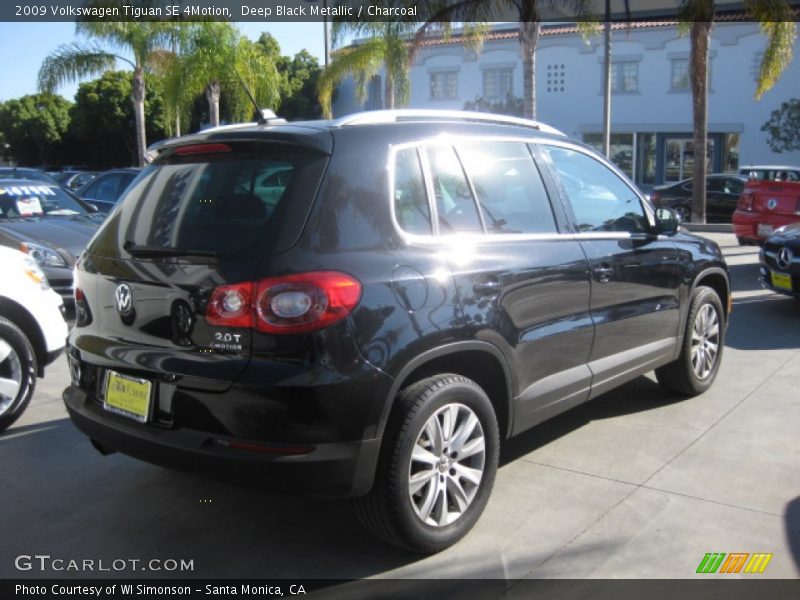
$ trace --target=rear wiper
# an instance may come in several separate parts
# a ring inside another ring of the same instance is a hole
[[[197,250],[156,246],[138,245],[127,240],[122,247],[133,256],[138,257],[169,257],[192,256],[214,258],[219,258],[219,252],[201,250]]]

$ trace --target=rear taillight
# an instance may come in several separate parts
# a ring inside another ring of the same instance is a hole
[[[223,286],[214,289],[207,306],[206,319],[209,324],[217,326],[248,328],[253,326],[253,316],[252,301],[254,284],[250,282]]]
[[[212,293],[206,312],[206,319],[211,325],[233,327],[253,328],[264,333],[283,334],[310,332],[324,328],[346,317],[357,305],[361,296],[361,285],[359,281],[343,272],[320,271],[264,279],[254,283],[249,282],[218,287]]]
[[[754,201],[754,194],[750,192],[744,192],[740,197],[737,207],[739,210],[746,211],[753,211]]]
[[[84,293],[81,288],[76,286],[73,290],[73,294],[75,303],[75,314],[76,326],[82,327],[91,323],[92,319],[91,313]]]

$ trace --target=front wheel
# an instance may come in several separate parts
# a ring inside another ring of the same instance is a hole
[[[358,516],[368,531],[387,542],[417,552],[431,554],[447,548],[466,535],[480,516],[489,498],[496,474],[499,452],[499,431],[493,407],[485,392],[474,382],[460,375],[444,374],[427,378],[411,385],[399,394],[385,435],[374,486],[369,494],[355,500]]]
[[[36,358],[29,340],[22,330],[9,320],[0,317],[0,431],[5,430],[20,416],[30,401],[35,387],[37,367]]]
[[[718,372],[724,346],[725,326],[725,317],[720,298],[714,289],[699,285],[693,292],[680,356],[675,361],[655,370],[656,376],[660,384],[670,392],[688,396],[698,395],[710,388]]]

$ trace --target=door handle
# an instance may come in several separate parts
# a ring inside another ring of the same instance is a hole
[[[612,278],[615,273],[615,269],[609,266],[604,264],[603,266],[597,267],[593,269],[593,273],[594,273],[599,283],[606,283],[610,282]]]
[[[500,282],[495,280],[490,280],[492,281],[488,281],[474,284],[473,287],[474,292],[480,295],[493,295],[499,293],[501,290],[502,286]]]

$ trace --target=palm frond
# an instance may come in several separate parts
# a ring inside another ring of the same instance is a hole
[[[335,59],[321,74],[318,81],[318,97],[323,114],[328,119],[331,115],[331,100],[335,87],[350,75],[356,77],[357,96],[360,102],[363,102],[366,92],[366,85],[369,79],[378,72],[386,54],[386,44],[384,39],[374,38],[357,46],[339,51]]]
[[[43,91],[51,92],[64,83],[73,82],[88,76],[97,75],[114,67],[118,58],[125,60],[118,56],[108,52],[98,45],[89,46],[75,43],[58,46],[56,50],[46,57],[38,73],[38,88]]]

